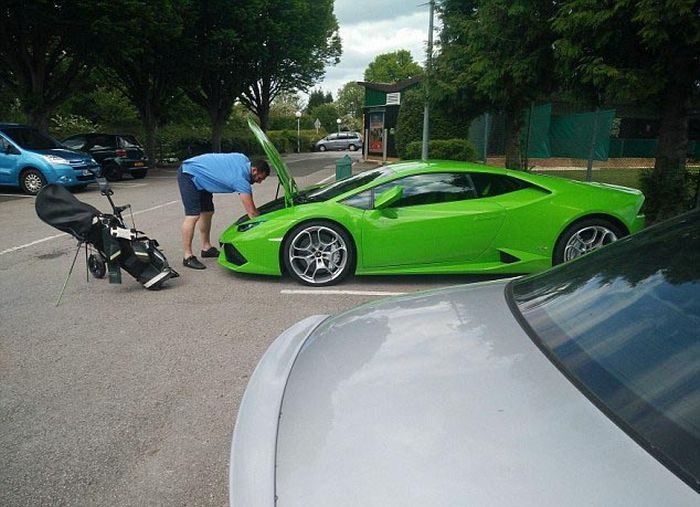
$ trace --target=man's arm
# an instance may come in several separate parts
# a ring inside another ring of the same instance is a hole
[[[241,201],[248,216],[252,218],[260,214],[255,205],[251,194],[246,194],[243,193],[239,194]]]

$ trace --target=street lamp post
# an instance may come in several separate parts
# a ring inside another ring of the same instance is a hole
[[[295,114],[297,123],[297,153],[300,153],[300,120],[302,113],[298,110]]]
[[[340,131],[340,126],[342,121],[339,117],[336,121],[337,123],[337,130],[339,134]]]

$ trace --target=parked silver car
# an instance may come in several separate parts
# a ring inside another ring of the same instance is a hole
[[[315,147],[315,151],[340,150],[348,150],[353,151],[362,149],[363,143],[361,135],[357,132],[347,131],[349,132],[343,132],[333,133],[316,142]]]
[[[700,210],[639,233],[540,274],[512,280],[500,280],[400,296],[368,304],[334,317],[312,316],[292,326],[270,346],[252,376],[240,406],[231,448],[230,499],[233,506],[296,506],[611,505],[698,505],[700,472]]]

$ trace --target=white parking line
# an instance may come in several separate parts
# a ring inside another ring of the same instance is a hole
[[[299,294],[322,295],[349,295],[372,296],[393,296],[405,294],[405,292],[370,291],[342,290],[307,289],[284,289],[279,292],[282,294],[293,294],[291,295]]]
[[[13,247],[8,248],[4,250],[0,251],[0,256],[20,250],[48,241],[58,238],[68,236],[67,232],[51,236],[50,236],[25,244]],[[133,215],[138,215],[174,204],[179,203],[179,200],[175,200],[169,202],[146,209],[133,212]]]
[[[47,237],[19,246],[13,247],[0,251],[0,255],[2,255],[16,251],[47,241],[69,235],[66,233],[62,233],[57,235]]]

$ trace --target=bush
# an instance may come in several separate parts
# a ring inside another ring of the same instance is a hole
[[[653,169],[644,169],[640,175],[640,188],[645,196],[643,211],[646,216],[647,225],[672,217],[689,210],[695,206],[700,180],[700,173],[694,173],[685,169],[674,177],[671,177]]]
[[[51,119],[51,125],[49,129],[52,135],[58,139],[62,139],[71,135],[89,132],[97,132],[100,130],[100,126],[86,118],[76,115],[65,115],[56,114]]]
[[[463,139],[448,139],[446,140],[435,140],[429,141],[428,146],[429,158],[437,160],[473,161],[477,160],[476,149],[470,141]],[[407,144],[405,148],[405,159],[419,159],[422,154],[422,141],[414,141]]]
[[[401,158],[409,158],[406,151],[409,143],[422,140],[423,132],[423,120],[425,103],[424,94],[419,86],[408,91],[402,95],[402,102],[397,122],[396,136],[395,140],[397,153]],[[446,111],[438,105],[432,104],[430,112],[430,138],[435,140],[464,139],[468,138],[469,127],[471,123],[471,117],[452,114]]]
[[[169,158],[176,158],[181,160],[212,151],[210,136],[212,131],[207,127],[173,127],[169,126],[158,131],[158,159]],[[222,138],[222,152],[238,152],[246,154],[251,159],[265,156],[260,145],[246,126],[245,128],[226,129]],[[297,151],[297,130],[285,130],[276,131],[268,130],[267,135],[277,150],[281,153],[292,153]],[[320,137],[314,129],[299,131],[299,147],[302,152],[312,151],[315,143]]]

